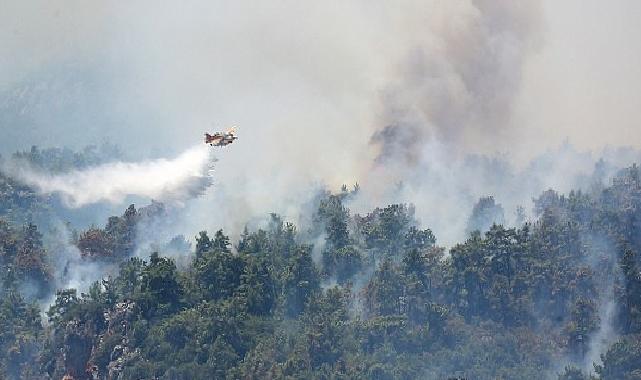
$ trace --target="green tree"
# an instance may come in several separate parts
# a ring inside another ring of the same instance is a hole
[[[389,316],[403,314],[407,306],[404,285],[398,268],[389,260],[385,260],[376,271],[374,275],[368,284],[365,293],[366,302],[369,313],[373,316]]]
[[[273,275],[273,269],[265,254],[252,256],[245,256],[246,263],[241,279],[241,287],[247,302],[249,312],[256,315],[267,315],[271,313],[276,301],[277,291],[277,285]]]
[[[36,284],[37,290],[36,295],[42,297],[50,289],[52,277],[49,266],[47,262],[47,256],[43,246],[42,235],[34,224],[29,224],[23,228],[21,241],[14,261],[17,274],[26,282],[32,281]]]
[[[625,336],[610,346],[606,353],[601,355],[602,364],[594,367],[601,380],[635,380],[641,378],[641,335],[635,334]]]
[[[210,239],[206,231],[201,231],[196,238],[196,251],[195,249],[196,258],[202,257],[205,253],[210,251],[213,247],[212,241]]]
[[[156,251],[151,255],[149,264],[142,269],[141,288],[139,301],[142,309],[148,317],[160,316],[173,313],[179,308],[181,301],[182,290],[178,282],[176,266],[173,260],[159,256]]]
[[[229,249],[229,239],[220,231],[218,231],[215,238],[211,243],[211,248],[197,256],[192,264],[194,271],[196,284],[197,288],[201,290],[202,296],[209,300],[216,300],[224,297],[228,297],[237,292],[241,284],[241,276],[244,270],[245,264],[242,258],[231,253]]]
[[[316,295],[320,289],[320,282],[319,275],[312,260],[310,246],[301,246],[294,254],[284,273],[284,289],[285,295],[286,315],[290,317],[295,317],[302,313],[306,304],[312,296]]]
[[[44,336],[38,309],[36,305],[28,305],[16,291],[6,291],[1,293],[0,302],[0,378],[20,379],[25,366],[32,366],[37,362],[42,346]]]

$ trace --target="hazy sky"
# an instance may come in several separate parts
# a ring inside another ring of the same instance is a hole
[[[240,140],[218,154],[216,198],[234,206],[219,210],[221,215],[249,215],[292,204],[293,193],[304,193],[310,184],[325,182],[332,187],[358,181],[373,189],[378,182],[386,186],[403,179],[427,176],[415,195],[427,208],[449,204],[441,201],[451,190],[426,191],[453,170],[447,164],[453,157],[477,152],[506,154],[523,163],[537,154],[559,146],[566,138],[580,149],[601,149],[605,144],[641,146],[641,42],[641,2],[634,0],[495,1],[489,0],[314,1],[188,1],[179,3],[140,1],[122,3],[76,0],[0,1],[0,151],[4,154],[33,145],[79,147],[108,139],[128,149],[130,157],[172,157],[201,142],[203,132],[238,124]],[[487,189],[471,190],[466,206]],[[425,175],[426,161],[437,177]],[[462,179],[451,186],[469,187]]]
[[[556,144],[567,136],[574,145],[586,148],[598,148],[603,144],[640,146],[641,142],[641,48],[641,2],[622,0],[609,1],[589,0],[557,1],[549,0],[544,2],[544,34],[540,51],[528,60],[524,72],[524,79],[514,123],[523,126],[520,135],[532,144],[530,149],[540,149],[551,144]]]

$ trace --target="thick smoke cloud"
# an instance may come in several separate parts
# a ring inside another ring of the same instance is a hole
[[[115,162],[55,175],[39,171],[19,162],[10,162],[7,166],[7,171],[14,177],[42,194],[58,194],[69,207],[79,207],[100,202],[121,203],[129,196],[136,196],[172,202],[183,202],[203,193],[212,182],[213,157],[207,147],[199,145],[186,151],[174,159],[158,159],[139,162]]]
[[[375,134],[372,141],[381,147],[380,159],[389,158],[404,158],[403,164],[414,164],[419,156],[428,138],[447,144],[449,149],[461,152],[489,150],[487,144],[495,144],[509,124],[520,85],[524,63],[541,37],[541,10],[538,2],[515,2],[473,1],[467,6],[457,10],[455,19],[449,19],[447,23],[428,22],[429,39],[409,53],[398,74],[398,78],[386,90],[383,100],[383,122],[388,125]]]

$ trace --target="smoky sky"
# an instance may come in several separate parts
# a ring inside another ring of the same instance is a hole
[[[471,0],[308,2],[286,0],[265,2],[186,1],[180,4],[134,1],[122,4],[79,1],[2,1],[0,7],[0,150],[3,155],[35,145],[80,147],[108,140],[123,147],[130,158],[173,157],[200,141],[204,132],[239,124],[239,140],[227,149],[217,151],[216,186],[207,202],[220,201],[229,207],[218,207],[220,218],[285,209],[319,183],[334,187],[359,181],[380,195],[386,190],[373,188],[413,179],[412,200],[432,206],[446,190],[426,192],[426,187],[436,186],[471,153],[501,154],[527,168],[531,159],[559,147],[566,139],[582,150],[622,145],[640,146],[641,101],[637,91],[641,84],[640,4],[634,0],[506,1]],[[492,190],[447,180],[467,189],[465,205]]]
[[[641,28],[636,22],[641,7],[635,1],[569,1],[560,3],[549,1],[441,1],[361,2],[313,4],[285,1],[263,3],[191,1],[178,6],[136,0],[126,6],[70,1],[5,1],[1,3],[0,50],[4,58],[1,73],[3,153],[31,145],[86,144],[105,138],[149,153],[186,147],[206,130],[237,122],[252,140],[265,141],[265,152],[279,140],[278,132],[291,136],[287,145],[318,146],[320,141],[361,154],[373,132],[400,117],[433,124],[429,133],[445,140],[466,140],[468,135],[479,140],[482,150],[506,148],[520,135],[537,133],[545,145],[557,143],[567,136],[586,147],[630,142],[629,136],[638,138],[639,97],[633,95],[641,80],[637,39]],[[595,123],[610,119],[608,137],[595,135]],[[560,90],[568,98],[555,105],[545,98],[558,98]],[[497,147],[486,142],[498,137],[503,146]],[[300,150],[288,146],[283,153],[294,155]],[[532,124],[524,119],[537,113]],[[580,126],[569,123],[572,119],[582,122]],[[502,132],[508,126],[517,132]]]

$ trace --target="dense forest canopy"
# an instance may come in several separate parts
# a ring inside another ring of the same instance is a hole
[[[0,379],[209,379],[310,378],[329,379],[516,379],[531,378],[586,379],[641,379],[641,169],[634,165],[619,171],[607,185],[560,194],[551,188],[534,199],[532,218],[520,206],[515,225],[506,226],[500,199],[484,195],[468,213],[468,238],[448,248],[438,245],[438,236],[418,222],[413,204],[384,204],[361,214],[350,211],[350,204],[360,197],[360,186],[344,187],[338,192],[321,191],[314,198],[305,225],[295,225],[276,214],[266,215],[268,223],[241,231],[201,231],[192,240],[181,235],[164,242],[153,229],[170,216],[162,203],[127,207],[120,215],[80,229],[63,224],[38,222],[58,219],[55,195],[44,197],[6,175],[0,176]],[[33,149],[10,158],[32,161],[52,173],[96,164],[102,159],[92,149],[76,152]],[[96,268],[92,285],[78,289],[67,279],[81,268]],[[145,251],[137,248],[143,233],[146,241],[157,239]]]

